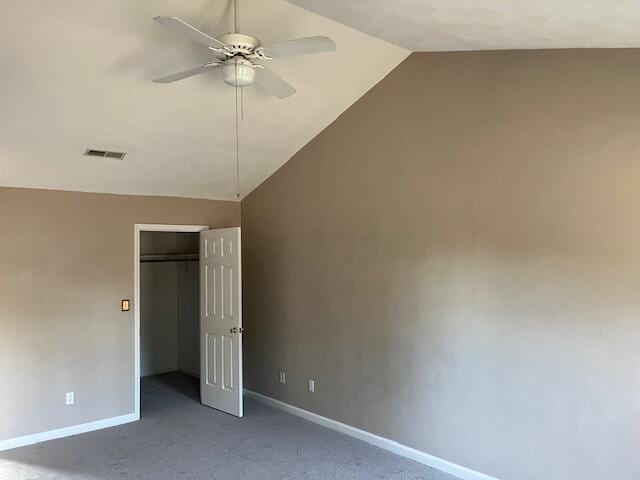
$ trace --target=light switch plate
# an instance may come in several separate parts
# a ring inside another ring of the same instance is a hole
[[[123,312],[127,312],[130,311],[130,300],[128,299],[125,299],[121,300],[121,309]]]
[[[279,375],[279,379],[280,383],[285,384],[286,382],[286,373],[284,371],[280,371]]]
[[[66,395],[66,405],[73,405],[75,402],[75,393],[73,392],[67,392]]]
[[[315,381],[311,379],[309,379],[308,382],[308,388],[309,392],[315,392]]]

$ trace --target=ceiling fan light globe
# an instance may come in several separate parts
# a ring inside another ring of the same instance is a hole
[[[233,87],[243,87],[251,85],[254,81],[255,75],[255,70],[252,64],[245,60],[229,59],[224,65],[222,69],[223,73],[224,82]]]

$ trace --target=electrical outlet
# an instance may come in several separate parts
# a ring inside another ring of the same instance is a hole
[[[73,405],[75,402],[75,393],[73,392],[67,392],[66,395],[66,405]]]
[[[308,382],[308,388],[309,392],[315,392],[315,381],[311,379],[309,379]]]
[[[280,383],[285,384],[286,382],[286,375],[284,371],[280,371],[279,375],[279,379]]]

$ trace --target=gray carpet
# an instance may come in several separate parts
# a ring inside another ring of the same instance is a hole
[[[267,406],[251,399],[245,399],[245,418],[239,419],[200,405],[198,401],[198,385],[196,379],[177,373],[144,378],[142,384],[142,419],[135,423],[34,445],[0,453],[0,480],[114,480],[161,480],[168,479],[201,480],[331,480],[363,480],[368,479],[391,480],[455,480],[453,477]]]

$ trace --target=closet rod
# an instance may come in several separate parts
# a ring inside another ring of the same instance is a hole
[[[152,262],[171,262],[194,261],[199,261],[199,254],[145,254],[140,256],[141,263]]]

